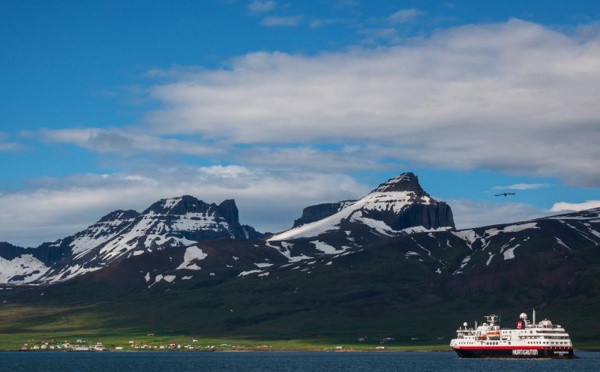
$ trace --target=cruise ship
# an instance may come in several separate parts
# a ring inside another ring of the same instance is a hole
[[[532,315],[532,322],[529,321],[526,313],[522,313],[514,328],[502,328],[498,323],[498,315],[488,315],[485,322],[480,325],[469,326],[466,322],[457,331],[457,336],[450,341],[450,346],[461,358],[557,358],[570,359],[575,358],[573,351],[573,346],[569,335],[563,327],[545,319],[536,324],[535,309]]]

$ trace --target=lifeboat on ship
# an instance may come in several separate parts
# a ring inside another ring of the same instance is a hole
[[[499,338],[500,336],[500,331],[498,330],[492,330],[487,333],[487,337],[490,338]]]

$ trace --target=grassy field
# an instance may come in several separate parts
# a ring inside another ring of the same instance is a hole
[[[294,308],[294,303],[268,303],[253,304],[242,296],[236,297],[238,304],[245,302],[249,304],[244,310],[231,313],[229,306],[219,306],[218,296],[191,297],[188,293],[169,291],[159,303],[152,297],[130,294],[110,303],[96,303],[67,301],[62,296],[56,301],[30,301],[26,304],[10,303],[0,304],[0,350],[20,350],[26,343],[28,348],[41,345],[76,344],[80,339],[90,346],[100,342],[110,350],[120,347],[124,350],[173,350],[170,345],[182,345],[177,350],[276,350],[339,350],[383,350],[449,350],[448,344],[457,326],[464,322],[483,321],[483,315],[496,311],[484,304],[494,302],[493,298],[480,297],[467,305],[461,301],[447,302],[415,309],[400,309],[392,304],[373,302],[387,310],[373,311],[374,306],[365,307],[370,313],[358,312],[361,299],[354,301],[352,307],[336,304],[286,313],[283,308]],[[596,302],[585,298],[575,298],[538,310],[538,321],[548,316],[568,330],[577,349],[600,349],[600,326],[596,323]],[[523,309],[513,308],[502,313],[503,325],[508,326]],[[210,299],[212,306],[204,304]]]
[[[339,351],[449,351],[448,344],[427,345],[419,343],[407,344],[391,341],[382,343],[370,341],[338,342],[328,339],[300,340],[277,340],[234,338],[208,338],[194,335],[141,333],[135,331],[123,329],[124,330],[107,330],[68,332],[33,332],[12,334],[8,333],[0,334],[0,350],[5,351],[26,350],[55,351],[67,350],[65,345],[86,345],[93,346],[101,343],[106,350],[141,351]]]

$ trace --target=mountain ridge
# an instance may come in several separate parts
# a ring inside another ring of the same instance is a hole
[[[60,282],[85,273],[98,270],[116,261],[155,250],[165,249],[175,246],[187,246],[199,241],[223,238],[241,239],[262,238],[262,234],[251,227],[239,224],[237,207],[234,200],[225,200],[221,204],[207,203],[188,195],[179,197],[159,200],[140,213],[133,210],[116,210],[102,217],[98,222],[71,236],[49,243],[44,243],[36,248],[24,248],[13,246],[6,242],[0,249],[0,272],[11,272],[12,279],[5,274],[0,277],[4,282],[27,283]]]
[[[357,201],[326,208],[326,217],[272,236],[248,238],[245,229],[226,229],[222,237],[188,243],[192,233],[187,228],[191,226],[218,226],[223,229],[235,220],[234,202],[225,202],[225,209],[218,212],[221,205],[204,203],[192,197],[164,199],[142,212],[116,211],[81,233],[43,246],[48,260],[54,255],[65,264],[46,275],[32,258],[35,251],[0,242],[0,267],[21,257],[20,265],[31,267],[28,272],[4,271],[0,294],[0,327],[0,331],[11,331],[14,323],[2,320],[2,314],[21,307],[43,309],[37,319],[44,324],[63,324],[64,312],[51,310],[68,307],[85,319],[101,316],[111,328],[121,326],[209,334],[253,335],[276,337],[332,335],[376,335],[380,332],[395,332],[400,337],[433,338],[451,334],[466,314],[481,317],[481,312],[507,309],[517,314],[532,307],[562,312],[574,336],[593,338],[596,327],[583,320],[600,311],[600,289],[597,278],[600,273],[600,208],[519,222],[456,230],[447,218],[432,218],[447,213],[443,202],[437,202],[409,181],[418,179],[404,174],[385,182]],[[415,205],[424,210],[434,207],[438,210],[420,213],[419,223],[406,224],[405,214],[413,214]],[[87,251],[82,243],[91,238],[102,239],[102,244]],[[75,249],[77,262],[66,260]],[[37,277],[56,279],[51,281],[33,281]],[[395,188],[397,180],[406,187]],[[113,249],[121,242],[123,251]],[[241,239],[232,239],[237,230]],[[114,260],[101,260],[109,254]]]
[[[51,243],[45,243],[36,248],[20,248],[7,243],[0,243],[0,282],[17,284],[54,283],[65,281],[84,274],[102,269],[118,261],[158,250],[192,246],[199,242],[226,239],[259,240],[258,245],[273,249],[285,258],[285,262],[292,263],[309,260],[318,255],[332,255],[349,253],[386,238],[423,232],[432,234],[443,231],[452,231],[455,236],[463,240],[468,248],[474,251],[483,250],[491,236],[501,234],[505,231],[481,228],[456,231],[450,207],[445,203],[434,200],[423,190],[414,174],[407,171],[382,183],[361,199],[306,207],[302,214],[306,223],[298,224],[296,220],[290,230],[267,237],[249,226],[240,224],[238,210],[233,199],[228,199],[219,204],[206,203],[190,195],[156,201],[142,212],[130,210],[117,210],[109,213],[83,231]],[[518,246],[507,246],[495,256],[487,258],[488,263],[499,257],[512,258]],[[464,258],[457,272],[477,261],[477,254]],[[535,221],[524,224],[507,224],[517,231],[536,227]],[[248,273],[266,273],[267,269],[256,267]]]
[[[250,226],[239,224],[239,212],[233,199],[228,199],[219,204],[204,202],[190,195],[184,195],[179,197],[158,200],[140,213],[133,210],[117,210],[109,213],[83,231],[51,243],[44,243],[39,247],[31,250],[32,256],[26,255],[24,250],[17,248],[5,248],[4,261],[19,261],[18,257],[25,257],[24,261],[14,263],[11,272],[20,265],[22,272],[12,273],[12,278],[5,275],[4,281],[19,283],[49,283],[65,281],[79,275],[98,270],[116,261],[155,250],[167,249],[178,246],[189,246],[197,242],[224,238],[239,239],[260,239],[265,236]],[[393,178],[380,185],[367,196],[357,201],[333,203],[325,209],[315,206],[320,211],[311,218],[317,220],[308,223],[318,223],[335,211],[340,212],[356,205],[351,221],[345,221],[346,224],[364,224],[377,238],[380,234],[401,233],[394,230],[423,225],[425,229],[435,228],[442,223],[447,228],[454,228],[451,209],[444,203],[433,200],[421,187],[416,176],[409,172]],[[286,255],[285,249],[274,247],[279,252]],[[445,219],[436,218],[438,214],[444,214]],[[269,240],[277,240],[276,235]]]

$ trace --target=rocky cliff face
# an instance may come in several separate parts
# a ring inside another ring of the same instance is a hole
[[[324,203],[307,207],[303,211],[302,216],[294,221],[293,227],[297,227],[323,219],[332,215],[338,212],[346,207],[351,205],[355,203],[355,200],[349,200],[347,201],[343,201],[331,203]]]
[[[327,232],[342,230],[368,231],[377,236],[392,236],[404,233],[403,230],[408,229],[434,230],[439,229],[454,229],[455,226],[451,209],[446,203],[437,201],[429,196],[421,187],[416,176],[412,173],[404,173],[383,183],[366,196],[345,206],[343,202],[319,205],[306,208],[300,221],[315,219],[321,216],[326,216],[318,220],[301,225],[297,222],[295,228],[274,236],[268,240],[275,241],[315,237]]]
[[[435,229],[446,227],[455,228],[452,211],[450,207],[444,202],[437,201],[429,196],[422,188],[418,181],[418,177],[412,173],[408,172],[391,179],[380,185],[368,195],[373,195],[377,198],[384,198],[385,195],[392,195],[395,193],[401,193],[406,195],[404,200],[408,203],[398,211],[391,202],[388,207],[374,208],[365,211],[365,216],[376,220],[384,221],[392,230],[401,230],[412,227],[421,226],[427,229]]]

